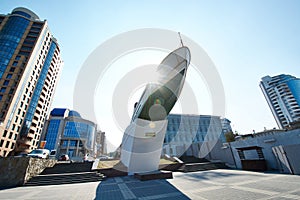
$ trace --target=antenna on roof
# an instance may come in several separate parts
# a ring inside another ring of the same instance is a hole
[[[180,32],[178,32],[178,33],[182,47],[184,46],[183,43]]]

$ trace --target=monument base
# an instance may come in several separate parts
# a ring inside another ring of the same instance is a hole
[[[150,180],[161,179],[172,179],[173,177],[172,172],[160,171],[154,171],[150,172],[140,173],[136,173],[135,172],[134,177],[142,181]]]

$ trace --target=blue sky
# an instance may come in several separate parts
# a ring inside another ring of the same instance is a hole
[[[243,1],[176,1],[172,0],[130,1],[98,1],[94,0],[82,1],[73,0],[69,1],[54,0],[50,1],[26,0],[0,0],[0,13],[6,14],[11,12],[13,8],[20,6],[27,7],[36,13],[42,20],[47,19],[50,29],[61,45],[62,56],[65,64],[52,107],[72,107],[72,99],[74,84],[80,68],[87,57],[98,45],[110,38],[123,32],[141,28],[159,28],[179,31],[195,41],[204,49],[214,62],[219,72],[223,82],[226,98],[226,117],[231,120],[234,130],[244,134],[249,133],[253,130],[262,131],[265,127],[270,128],[277,127],[259,86],[259,82],[262,76],[284,73],[300,77],[300,20],[300,1],[253,0]],[[110,130],[104,130],[109,134]]]

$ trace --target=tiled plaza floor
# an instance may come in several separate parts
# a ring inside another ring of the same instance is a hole
[[[127,199],[179,199],[220,199],[224,200],[247,199],[300,199],[300,176],[294,175],[289,175],[266,173],[262,173],[234,170],[213,170],[207,171],[188,173],[183,173],[179,172],[173,173],[174,179],[162,180],[140,181],[132,177],[127,176],[125,177],[109,178],[104,181],[100,182],[73,184],[46,186],[22,187],[0,190],[0,200],[10,200],[14,199],[18,200],[29,199],[77,199],[81,200],[90,199],[114,199],[118,200]]]

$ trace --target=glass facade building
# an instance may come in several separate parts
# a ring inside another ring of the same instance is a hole
[[[61,70],[63,63],[61,59],[59,46],[56,40],[51,33],[46,20],[40,20],[36,14],[25,8],[20,7],[14,9],[10,14],[4,15],[0,15],[0,108],[0,156],[12,155],[19,152],[28,152],[38,147],[41,134],[46,117],[48,115],[55,89]]]
[[[272,77],[268,76],[263,77],[260,83],[260,87],[265,97],[275,119],[279,127],[282,128],[289,127],[291,122],[295,122],[300,120],[300,79],[290,75],[281,74],[277,76]]]
[[[97,133],[97,129],[96,124],[90,121],[83,119],[78,112],[74,111],[64,108],[56,108],[51,111],[50,116],[46,123],[43,131],[42,140],[46,142],[45,148],[51,150],[56,150],[58,155],[64,154],[68,154],[70,158],[75,159],[73,160],[80,159],[87,153],[92,155],[96,155],[96,146],[98,145],[96,139]]]
[[[173,156],[180,156],[184,154],[189,149],[191,145],[200,145],[204,142],[215,141],[219,140],[226,143],[224,134],[231,130],[231,123],[228,119],[217,116],[205,115],[195,115],[173,114],[169,114],[167,118],[168,120],[167,130],[165,136],[163,149],[164,153]]]

